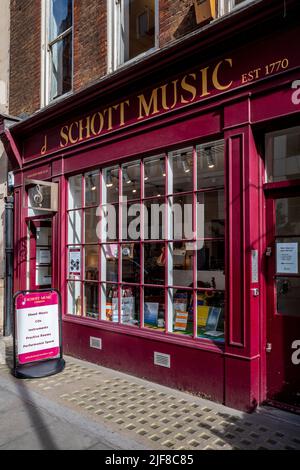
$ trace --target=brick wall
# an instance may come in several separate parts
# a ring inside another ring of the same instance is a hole
[[[177,39],[198,28],[196,21],[195,12],[193,2],[193,0],[160,0],[159,4],[160,12],[160,29],[159,33],[160,37],[160,47],[161,47],[176,39]]]
[[[11,52],[10,75],[10,113],[17,116],[23,113],[31,114],[40,108],[41,30],[41,0],[11,0]],[[107,68],[107,0],[75,0],[74,5],[74,68],[73,87],[74,91],[78,91],[106,74]],[[197,28],[193,0],[160,0],[160,46],[163,46]]]
[[[107,12],[106,8],[107,0],[81,0],[75,1],[74,8],[74,80],[73,82],[75,91],[85,86],[103,76],[107,71],[107,20],[106,18]]]
[[[30,114],[39,109],[40,103],[40,54],[41,44],[40,40],[41,28],[41,23],[40,0],[11,0],[11,41],[10,48],[11,52],[10,61],[10,113],[17,116],[22,113],[26,113]]]

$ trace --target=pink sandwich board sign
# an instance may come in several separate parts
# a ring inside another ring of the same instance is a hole
[[[19,378],[36,378],[43,377],[55,374],[63,370],[65,365],[62,355],[61,312],[61,306],[60,295],[58,291],[54,289],[41,289],[43,290],[21,291],[16,293],[14,297],[14,375]]]

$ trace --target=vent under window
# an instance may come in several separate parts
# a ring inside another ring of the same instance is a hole
[[[169,368],[171,367],[170,360],[170,355],[157,352],[154,352],[154,364],[159,366]]]
[[[90,337],[90,347],[92,348],[101,350],[102,348],[102,340],[99,338],[94,337]]]

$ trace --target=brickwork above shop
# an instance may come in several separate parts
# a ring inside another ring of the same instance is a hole
[[[160,0],[159,4],[160,10],[160,47],[164,46],[170,42],[177,39],[194,30],[198,27],[196,20],[194,5],[193,0]]]
[[[10,99],[10,114],[17,116],[23,114],[31,114],[39,109],[40,105],[40,74],[41,64],[40,60],[41,54],[41,19],[40,0],[11,0],[11,43],[10,48],[11,52],[10,57]]]
[[[103,76],[107,70],[107,12],[107,0],[82,0],[74,3],[74,68],[73,85],[74,91],[81,89]]]

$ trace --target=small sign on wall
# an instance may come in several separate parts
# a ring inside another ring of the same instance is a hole
[[[277,259],[276,268],[277,274],[298,274],[298,243],[292,242],[294,243],[276,243],[276,261]]]

